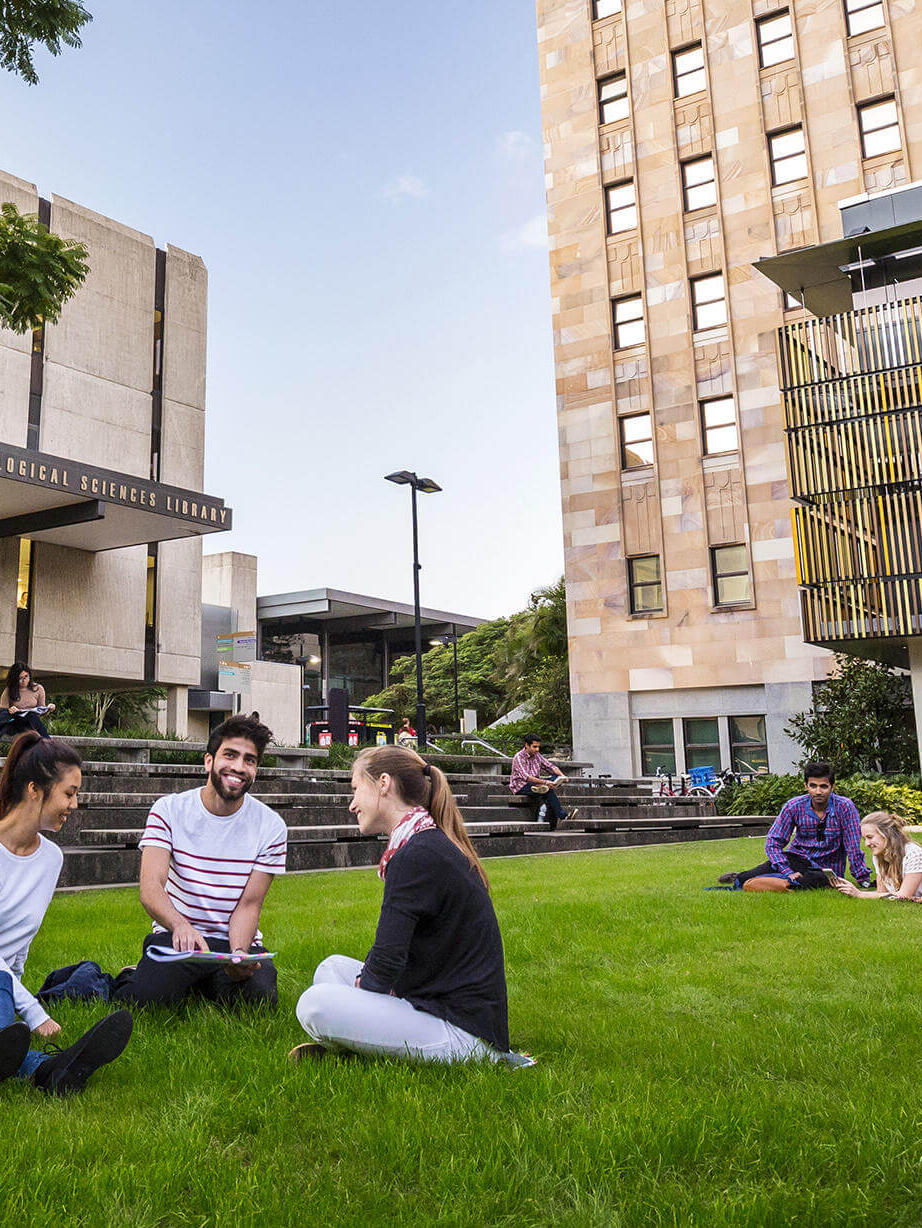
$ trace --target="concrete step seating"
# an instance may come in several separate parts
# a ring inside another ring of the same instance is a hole
[[[541,852],[557,852],[765,833],[771,818],[719,818],[710,799],[653,797],[650,783],[580,774],[587,765],[561,764],[572,778],[558,790],[566,808],[579,807],[579,816],[551,832],[546,822],[536,822],[528,800],[512,796],[501,780],[509,772],[509,762],[471,763],[471,771],[456,771],[456,760],[447,774],[476,848],[482,857]],[[61,885],[67,887],[137,883],[140,859],[137,845],[151,805],[162,795],[203,785],[203,766],[148,762],[152,754],[171,745],[162,742],[120,743],[112,739],[70,739],[86,756],[80,807],[54,839],[64,847],[65,861]],[[347,810],[351,794],[350,771],[323,767],[324,755],[301,748],[273,748],[280,765],[261,769],[253,794],[281,813],[289,829],[289,868],[294,871],[373,865],[379,860],[383,845],[378,837],[363,837]],[[174,748],[204,754],[204,744],[174,743]],[[96,746],[117,756],[103,761],[88,758]]]

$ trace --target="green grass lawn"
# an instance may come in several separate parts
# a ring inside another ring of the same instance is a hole
[[[332,1058],[291,1068],[284,1055],[302,1037],[293,1005],[320,958],[335,951],[363,957],[373,935],[382,885],[372,871],[310,875],[279,881],[266,904],[263,929],[278,957],[281,1003],[277,1012],[236,1016],[199,1004],[176,1016],[144,1014],[124,1057],[98,1074],[82,1097],[60,1103],[14,1080],[0,1086],[4,1128],[0,1156],[0,1225],[94,1226],[475,1225],[922,1224],[919,943],[922,906],[853,901],[828,891],[788,896],[702,892],[720,870],[760,860],[761,842],[742,840],[489,862],[488,868],[505,941],[513,1043],[540,1058],[537,1069],[421,1068]],[[112,971],[135,957],[146,926],[134,890],[57,896],[31,954],[26,978],[34,989],[50,968],[90,956]],[[74,1003],[56,1014],[69,1041],[105,1010]]]

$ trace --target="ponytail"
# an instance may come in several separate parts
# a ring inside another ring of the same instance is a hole
[[[0,779],[0,819],[4,818],[11,808],[23,801],[27,784],[34,783],[46,799],[65,768],[82,766],[82,760],[74,748],[62,740],[53,738],[43,738],[33,729],[19,735],[12,743],[8,751]]]
[[[429,764],[419,755],[408,748],[393,746],[381,746],[362,750],[355,760],[355,767],[374,780],[386,773],[394,780],[399,797],[412,805],[424,807],[444,834],[462,851],[485,887],[489,888],[488,878],[468,834],[460,811],[444,772],[434,765]]]

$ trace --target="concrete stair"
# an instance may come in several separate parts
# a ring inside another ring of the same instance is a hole
[[[551,832],[545,822],[536,822],[532,804],[505,791],[494,770],[448,774],[472,839],[481,857],[543,852],[559,852],[765,833],[771,820],[763,817],[726,819],[716,816],[711,799],[652,797],[649,784],[607,778],[571,779],[557,791],[567,809],[579,806],[579,816]],[[137,847],[151,805],[164,794],[201,786],[205,776],[202,767],[130,762],[86,762],[80,808],[54,838],[66,853],[60,886],[73,887],[133,883],[139,878],[140,852]],[[384,844],[380,838],[362,836],[347,810],[351,794],[349,771],[318,768],[309,766],[261,769],[253,794],[282,815],[289,829],[289,869],[296,871],[373,865],[379,860]]]

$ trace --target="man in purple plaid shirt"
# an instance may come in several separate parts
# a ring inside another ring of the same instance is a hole
[[[553,831],[561,819],[574,818],[578,812],[578,808],[566,813],[555,792],[556,784],[566,779],[565,774],[554,764],[540,753],[540,739],[530,734],[525,736],[523,748],[514,757],[512,762],[509,787],[514,794],[528,796],[532,799],[536,812],[542,803],[546,804],[549,827]],[[550,779],[541,777],[542,767],[553,773]],[[544,786],[539,793],[534,792],[535,786]]]
[[[823,870],[829,868],[839,877],[844,877],[846,856],[854,878],[863,887],[869,887],[871,876],[860,846],[860,818],[853,801],[833,792],[835,776],[830,764],[822,762],[811,762],[806,765],[804,774],[807,793],[787,801],[770,829],[765,843],[767,861],[750,870],[721,875],[718,881],[751,891],[774,891],[830,887]]]

